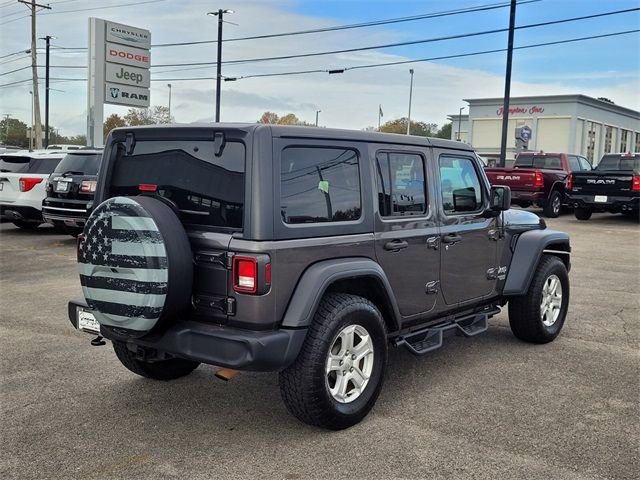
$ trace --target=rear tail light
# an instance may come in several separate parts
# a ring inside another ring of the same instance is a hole
[[[572,185],[573,181],[572,174],[569,174],[567,178],[566,185],[566,189],[570,191],[572,190]]]
[[[535,174],[535,181],[534,186],[537,187],[544,187],[544,177],[542,172],[538,171],[536,171]]]
[[[640,175],[633,175],[632,180],[632,191],[636,192],[640,192]]]
[[[249,257],[235,256],[233,260],[232,268],[233,286],[234,291],[241,293],[257,293],[258,277],[257,259]]]
[[[19,188],[21,192],[27,192],[31,190],[34,186],[42,182],[43,178],[42,178],[23,177],[19,179]]]
[[[139,190],[142,191],[156,192],[157,190],[157,185],[153,184],[139,184]]]
[[[80,187],[80,191],[86,193],[94,193],[96,189],[97,182],[95,181],[82,181]]]

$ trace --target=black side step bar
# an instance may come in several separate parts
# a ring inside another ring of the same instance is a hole
[[[471,337],[482,333],[488,329],[488,318],[500,312],[500,309],[496,307],[494,309],[458,318],[402,335],[396,338],[394,342],[395,346],[405,346],[409,351],[415,355],[423,355],[436,349],[442,346],[444,332],[451,330],[455,330],[466,337]]]

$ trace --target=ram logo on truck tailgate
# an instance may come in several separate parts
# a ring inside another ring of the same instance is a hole
[[[520,176],[514,175],[498,175],[496,178],[499,180],[520,180]]]
[[[587,184],[608,185],[610,185],[615,184],[615,180],[613,179],[586,179]]]

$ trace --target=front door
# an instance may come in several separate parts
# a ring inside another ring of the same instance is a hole
[[[375,247],[377,259],[387,275],[404,322],[434,309],[436,298],[440,259],[438,248],[439,232],[436,219],[437,213],[426,182],[426,150],[420,151],[395,147],[391,149],[379,149],[374,152],[378,194],[375,234]]]
[[[440,153],[437,164],[441,187],[441,199],[440,206],[442,218],[441,231],[441,287],[446,305],[455,306],[491,294],[495,287],[496,281],[493,270],[496,266],[497,256],[498,227],[496,218],[486,218],[484,212],[488,205],[488,188],[483,176],[472,156],[462,153]]]

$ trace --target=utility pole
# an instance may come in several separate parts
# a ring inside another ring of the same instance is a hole
[[[50,89],[49,85],[50,77],[50,40],[56,38],[49,35],[40,38],[45,40],[46,44],[45,87],[45,141],[44,145],[46,149],[49,145],[49,107]]]
[[[11,114],[3,114],[3,115],[5,118],[5,136],[4,143],[8,145],[9,129],[9,120],[11,116]]]
[[[457,141],[461,141],[461,132],[460,134],[461,126],[461,118],[462,112],[466,107],[464,106],[459,109],[458,125],[457,140]]]
[[[172,84],[168,82],[167,86],[169,90],[168,102],[168,106],[169,122],[171,122],[171,104],[172,88]]]
[[[216,97],[215,118],[215,122],[220,122],[220,108],[221,86],[221,82],[222,76],[221,72],[222,52],[222,38],[223,16],[226,13],[234,13],[234,11],[227,9],[220,9],[214,12],[208,12],[207,15],[212,16],[218,16],[218,29],[217,52],[217,64],[216,87]]]
[[[318,116],[320,112],[321,114],[321,110],[316,110],[315,121],[315,125],[317,128],[318,124]]]
[[[411,112],[412,97],[412,93],[413,79],[414,71],[415,70],[411,69],[409,70],[411,78],[410,83],[409,102],[408,117],[407,126],[407,130],[406,135],[410,135]]]
[[[36,4],[36,0],[18,0],[18,2],[27,6],[31,11],[31,54],[32,66],[33,98],[35,113],[35,148],[38,149],[42,148],[42,129],[39,102],[37,64],[36,39],[36,8],[52,9],[47,5]]]
[[[506,163],[506,148],[508,132],[509,103],[510,99],[510,90],[512,65],[513,47],[515,25],[516,7],[516,0],[511,0],[510,11],[510,17],[508,37],[508,43],[506,69],[503,111],[502,131],[499,167],[505,167]]]

